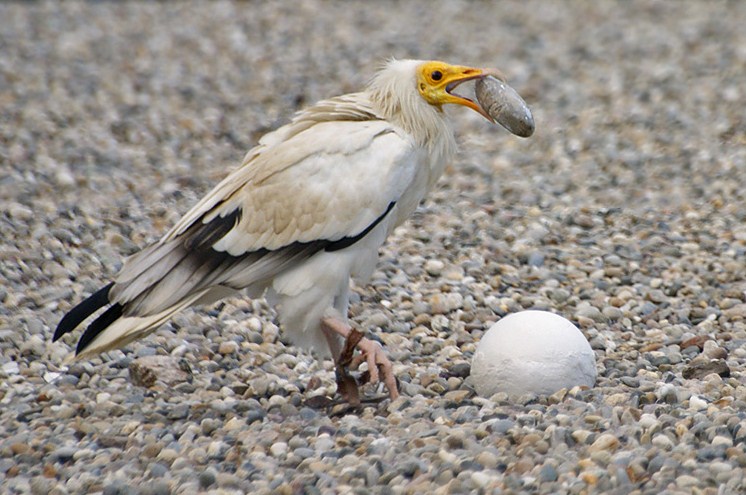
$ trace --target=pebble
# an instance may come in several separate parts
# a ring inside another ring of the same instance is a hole
[[[694,395],[689,398],[689,407],[690,409],[699,411],[707,408],[707,401],[706,401],[698,396]]]
[[[687,379],[701,379],[713,373],[723,377],[727,377],[730,376],[730,368],[724,360],[704,360],[695,362],[694,359],[682,372],[682,376]]]
[[[272,444],[270,448],[270,453],[275,457],[280,457],[284,455],[288,452],[288,447],[287,443],[283,442],[277,442]]]
[[[591,445],[588,450],[591,452],[604,450],[605,451],[612,451],[616,449],[619,445],[619,441],[615,435],[608,433],[604,433],[597,438]]]
[[[445,263],[440,260],[436,259],[431,259],[426,262],[424,266],[425,270],[429,275],[438,277],[443,271],[445,267]]]
[[[11,362],[4,363],[1,368],[3,372],[7,375],[14,375],[19,373],[20,372],[20,368],[18,363],[14,361],[9,361]]]
[[[207,468],[199,474],[199,484],[202,489],[206,489],[216,483],[216,471],[212,468]]]
[[[61,447],[57,449],[53,453],[53,457],[58,461],[64,463],[70,461],[74,456],[76,452],[76,448],[71,446]]]
[[[218,348],[218,352],[222,355],[228,355],[237,353],[239,349],[239,343],[232,341],[225,341],[221,342]]]
[[[146,387],[152,387],[159,381],[170,386],[174,386],[183,382],[189,378],[189,374],[184,368],[179,359],[170,356],[148,355],[136,358],[130,362],[128,367],[130,380],[137,386]]]

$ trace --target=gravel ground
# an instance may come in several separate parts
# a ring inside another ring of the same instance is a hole
[[[0,492],[37,494],[300,493],[742,493],[746,486],[746,136],[746,2],[521,2],[198,3],[3,3],[0,11]],[[263,301],[236,299],[181,314],[148,339],[66,369],[61,364],[78,335],[51,345],[51,333],[64,312],[116,273],[123,257],[154,240],[232,167],[264,132],[280,125],[297,109],[318,99],[359,89],[387,56],[431,58],[501,68],[533,109],[538,131],[530,140],[520,140],[461,109],[452,112],[463,150],[430,199],[386,244],[373,283],[354,292],[354,321],[386,342],[401,380],[404,397],[351,411],[341,405],[321,408],[314,397],[334,391],[332,366],[283,343],[272,312]],[[551,396],[477,398],[469,386],[469,363],[479,337],[501,316],[527,308],[547,309],[571,319],[584,331],[596,353],[599,378],[595,389],[562,391]],[[128,369],[131,362],[162,354],[190,365],[192,377],[147,388],[133,384]]]

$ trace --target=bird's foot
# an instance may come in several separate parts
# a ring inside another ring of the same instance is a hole
[[[340,354],[335,360],[338,391],[350,404],[356,405],[360,403],[359,390],[360,383],[377,383],[381,381],[386,387],[392,400],[396,399],[399,395],[397,383],[391,362],[385,354],[380,344],[364,337],[363,333],[335,319],[327,318],[322,321],[322,326],[345,337],[345,344]],[[355,370],[363,363],[367,363],[367,370],[360,375],[359,380],[352,376],[348,370]],[[360,351],[356,356],[354,352],[356,348]]]

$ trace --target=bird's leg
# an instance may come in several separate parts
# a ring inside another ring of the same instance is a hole
[[[397,385],[391,362],[385,354],[380,344],[364,337],[362,333],[337,318],[331,317],[324,317],[321,322],[322,331],[327,335],[328,340],[333,340],[336,335],[342,336],[345,340],[344,348],[338,354],[334,352],[338,346],[330,346],[334,354],[337,367],[337,376],[338,384],[341,388],[340,392],[349,402],[358,401],[356,388],[349,390],[351,377],[346,369],[355,369],[365,361],[368,366],[369,383],[376,383],[381,379],[388,390],[392,400],[397,398],[399,394]],[[360,350],[360,354],[353,356],[356,347]]]

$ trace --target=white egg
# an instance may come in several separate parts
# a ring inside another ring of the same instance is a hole
[[[597,374],[594,354],[588,342],[580,330],[568,320],[551,312],[530,310],[508,315],[497,322],[482,336],[473,357],[471,371],[472,382],[480,396],[487,397],[503,391],[513,398],[528,393],[548,395],[561,389],[582,386],[593,387]]]

